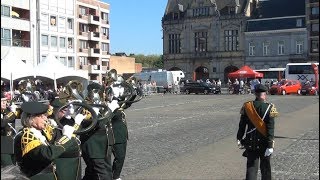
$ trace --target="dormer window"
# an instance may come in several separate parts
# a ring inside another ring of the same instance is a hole
[[[235,13],[235,7],[229,7],[229,13],[230,15],[234,15]]]

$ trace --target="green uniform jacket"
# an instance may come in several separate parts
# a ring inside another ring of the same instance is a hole
[[[105,125],[106,125],[109,120],[106,118],[100,119],[97,123],[96,127],[88,133],[80,135],[81,147],[82,152],[83,156],[87,156],[90,158],[105,158],[107,152],[108,144],[108,137]]]
[[[1,142],[1,146],[13,146],[13,137],[15,134],[15,133],[10,127],[7,123],[11,123],[11,125],[14,129],[15,128],[15,124],[16,114],[11,112],[7,109],[1,110],[1,112],[3,117],[1,120],[1,136],[8,136],[12,137],[12,142],[8,141],[4,142]],[[15,159],[13,154],[2,154],[1,152],[1,166],[6,166],[15,164]],[[11,143],[9,144],[3,144],[5,143]]]
[[[53,144],[49,143],[46,145],[42,143],[38,138],[37,139],[29,129],[24,127],[23,132],[21,139],[21,161],[18,163],[21,168],[22,172],[26,174],[29,178],[34,179],[41,179],[45,180],[56,179],[56,176],[53,169],[52,162],[60,157],[64,153],[78,151],[78,145],[75,139],[73,138],[69,140],[64,136]]]
[[[113,113],[115,114],[113,118],[112,119],[112,125],[115,142],[115,144],[126,143],[128,139],[128,132],[127,125],[125,119],[125,115],[123,110],[117,110]]]
[[[248,149],[254,150],[268,148],[273,148],[274,144],[274,129],[275,117],[277,114],[275,107],[271,103],[271,105],[265,117],[264,121],[266,125],[267,129],[267,137],[263,136],[258,130],[255,130],[255,126],[252,124],[245,111],[244,107],[242,107],[241,112],[240,111],[241,116],[239,124],[239,129],[237,135],[237,139],[240,140],[243,145]],[[262,101],[260,101],[256,99],[253,103],[254,107],[261,118],[262,118],[267,110],[269,103]],[[245,139],[244,136],[245,132],[246,134]]]

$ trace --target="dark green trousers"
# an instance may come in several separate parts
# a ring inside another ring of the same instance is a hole
[[[115,179],[119,178],[124,164],[126,153],[126,151],[127,143],[123,143],[119,144],[114,144],[112,147],[112,152],[114,156],[114,159],[112,167],[113,179]]]
[[[271,168],[270,157],[272,156],[264,157],[265,149],[262,150],[253,151],[249,150],[247,152],[247,165],[246,176],[246,180],[256,180],[259,166],[259,162],[260,160],[260,164],[261,178],[263,180],[271,180]]]
[[[85,175],[82,180],[112,180],[112,172],[111,159],[111,155],[110,153],[104,158],[91,158],[87,156],[83,155],[83,158],[87,166],[85,169]]]

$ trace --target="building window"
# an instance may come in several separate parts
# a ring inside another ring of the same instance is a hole
[[[319,51],[319,40],[311,40],[311,52],[314,53],[318,53]]]
[[[102,30],[102,34],[105,36],[108,36],[109,34],[109,29],[104,27],[102,27],[101,30]]]
[[[319,23],[312,23],[311,26],[311,32],[319,32]]]
[[[68,67],[70,68],[74,68],[75,66],[74,58],[71,56],[69,56],[68,59]]]
[[[51,36],[51,47],[57,47],[57,37],[55,36]]]
[[[88,42],[84,40],[79,40],[81,50],[82,49],[87,49],[88,47]]]
[[[296,22],[296,27],[302,27],[302,19],[297,19]]]
[[[52,26],[56,26],[56,16],[51,15],[50,18],[50,25]]]
[[[108,21],[108,13],[102,12],[101,13],[101,18],[106,21]]]
[[[10,29],[7,29],[1,28],[1,45],[6,46],[10,46],[11,44],[11,36]]]
[[[303,52],[303,42],[301,41],[296,41],[296,54],[302,54]]]
[[[60,45],[60,48],[65,48],[65,44],[66,46],[65,41],[65,37],[60,37],[59,41]]]
[[[80,14],[83,15],[88,15],[89,8],[83,7],[84,6],[79,6]]]
[[[174,54],[181,53],[181,43],[180,34],[169,34],[169,54]]]
[[[312,15],[316,15],[319,14],[319,7],[311,7],[311,13]]]
[[[59,17],[59,26],[58,27],[60,32],[65,32],[66,30],[66,23],[65,19],[66,21],[65,17]]]
[[[69,49],[73,49],[73,38],[68,38],[68,47]]]
[[[210,11],[209,7],[201,7],[199,8],[193,9],[193,17],[204,16],[209,16]]]
[[[263,45],[263,56],[268,56],[269,54],[270,48],[269,50],[270,46],[270,42],[264,42]]]
[[[89,30],[88,25],[86,24],[79,23],[79,31],[82,32],[88,32]]]
[[[49,15],[44,13],[42,13],[40,18],[41,20],[41,24],[40,28],[44,30],[48,30],[49,26]]]
[[[107,43],[102,43],[102,51],[106,51],[109,52],[109,44]]]
[[[10,7],[9,6],[1,5],[1,15],[4,16],[10,17]]]
[[[41,58],[41,62],[44,62],[47,56],[46,55],[42,55]]]
[[[73,29],[73,19],[69,18],[67,20],[68,25],[68,29],[74,30]]]
[[[195,32],[195,40],[194,38],[195,44],[195,52],[207,52],[208,40],[208,36],[207,38],[208,33],[206,32]]]
[[[65,65],[66,63],[66,57],[60,57],[60,62]]]
[[[249,56],[255,56],[255,46],[253,42],[250,42],[249,45]]]
[[[88,61],[87,57],[80,56],[79,59],[80,65],[88,65]]]
[[[230,15],[234,15],[235,13],[235,7],[229,7],[229,13]]]
[[[278,55],[284,55],[284,41],[279,41],[278,44]]]
[[[41,42],[42,46],[48,46],[48,35],[41,35]]]
[[[238,30],[226,30],[224,31],[225,43],[225,51],[238,51],[239,49],[239,37]]]

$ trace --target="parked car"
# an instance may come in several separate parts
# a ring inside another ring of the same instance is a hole
[[[271,95],[278,94],[286,95],[287,94],[300,94],[301,92],[302,87],[300,81],[298,80],[281,80],[278,84],[271,86],[269,92]]]
[[[194,93],[196,94],[201,93],[207,94],[211,93],[215,93],[215,87],[212,86],[207,84],[208,83],[200,82],[191,82],[184,84],[183,88],[181,88],[181,92],[183,92],[187,94]]]
[[[301,90],[301,94],[304,95],[317,95],[319,90],[320,89],[317,89],[315,84],[307,83],[306,83],[302,86]]]

